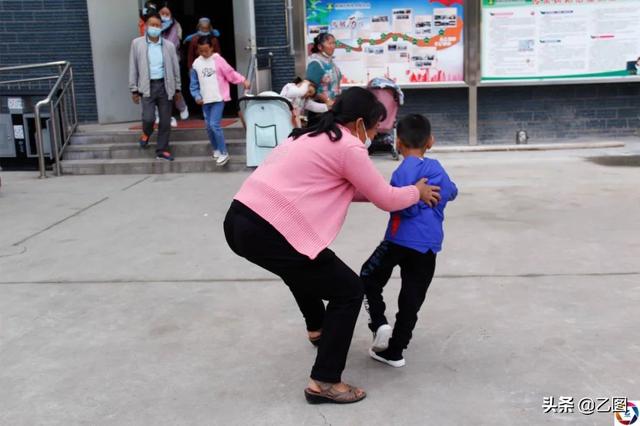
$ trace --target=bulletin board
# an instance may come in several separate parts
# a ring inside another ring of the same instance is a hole
[[[322,32],[329,32],[335,36],[337,45],[333,60],[342,71],[342,85],[365,85],[372,79],[378,77],[389,78],[403,87],[422,87],[426,85],[464,84],[464,47],[463,43],[464,11],[463,0],[377,0],[348,2],[344,1],[306,0],[305,39],[308,51],[315,36]]]
[[[481,22],[482,46],[481,63],[482,83],[503,82],[510,83],[547,82],[560,81],[593,82],[605,79],[622,81],[636,79],[640,76],[640,0],[482,0]]]

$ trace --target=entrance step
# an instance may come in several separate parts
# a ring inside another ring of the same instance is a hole
[[[92,130],[84,131],[80,129],[73,134],[70,143],[76,145],[98,143],[135,143],[139,139],[141,132],[128,130],[120,131],[98,131]],[[173,129],[170,138],[171,142],[190,141],[207,140],[208,136],[206,130],[202,129]],[[231,140],[236,139],[242,139],[246,136],[243,127],[228,127],[223,129],[226,138]],[[151,138],[152,143],[156,142],[157,133],[154,133]]]
[[[71,144],[65,149],[64,156],[64,160],[113,159],[138,159],[154,157],[155,143],[150,143],[149,148],[144,150],[139,147],[136,141],[128,143],[99,143]],[[196,141],[171,141],[170,150],[174,156],[178,158],[187,157],[210,157],[212,153],[212,149],[209,140],[200,140]],[[227,149],[232,156],[239,155],[244,155],[246,151],[245,141],[241,139],[234,140],[226,140]]]
[[[148,149],[141,149],[138,145],[140,131],[132,130],[128,127],[122,128],[115,128],[108,126],[98,126],[80,127],[71,138],[69,145],[65,148],[61,165],[63,174],[83,175],[110,174],[148,174],[225,172],[246,170],[246,150],[244,129],[238,125],[223,128],[231,160],[225,167],[216,166],[206,130],[200,128],[172,129],[170,140],[170,150],[175,157],[174,163],[155,159],[155,148],[157,134],[152,135]]]
[[[150,158],[116,159],[101,159],[67,160],[61,161],[62,170],[63,174],[70,175],[143,174],[188,173],[227,172],[246,170],[246,157],[242,155],[232,155],[230,161],[224,167],[218,167],[212,157],[178,157],[172,162]]]

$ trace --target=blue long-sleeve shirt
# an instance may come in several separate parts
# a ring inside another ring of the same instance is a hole
[[[384,240],[425,253],[430,250],[436,253],[442,250],[442,244],[444,237],[443,227],[444,215],[444,210],[448,202],[454,200],[458,193],[457,187],[437,160],[411,156],[406,158],[394,172],[391,181],[391,186],[400,187],[414,184],[422,178],[428,179],[428,184],[440,187],[441,200],[433,209],[422,201],[402,211],[392,213],[390,218]]]

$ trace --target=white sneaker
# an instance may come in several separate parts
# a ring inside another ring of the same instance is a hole
[[[222,155],[220,151],[218,150],[214,150],[213,154],[213,158],[216,159],[218,159]]]
[[[371,349],[369,349],[369,355],[375,360],[386,364],[393,367],[397,368],[405,366],[406,363],[404,358],[403,358],[399,360],[389,360],[378,355],[377,355],[375,351]]]
[[[178,125],[177,121],[175,117],[171,117],[171,126],[172,128],[176,128]]]
[[[229,162],[230,158],[229,154],[228,153],[226,154],[222,154],[218,159],[217,157],[216,164],[218,166],[223,166],[227,164]]]
[[[180,116],[181,120],[187,120],[189,117],[189,113],[188,106],[187,108],[186,105],[184,110],[180,112]]]
[[[392,335],[393,331],[392,327],[388,324],[384,324],[378,328],[374,336],[373,342],[371,348],[374,351],[379,352],[387,349],[388,347],[389,341]]]

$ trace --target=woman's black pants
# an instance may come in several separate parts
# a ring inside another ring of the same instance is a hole
[[[325,249],[313,260],[295,250],[275,228],[250,209],[238,201],[234,201],[227,214],[224,224],[225,236],[230,247],[236,254],[265,269],[279,276],[290,289],[305,319],[308,331],[323,330],[315,363],[311,373],[311,378],[319,381],[336,383],[341,381],[341,374],[344,369],[354,329],[363,299],[363,285],[358,275],[345,264],[330,249]],[[323,300],[328,300],[326,311]]]

